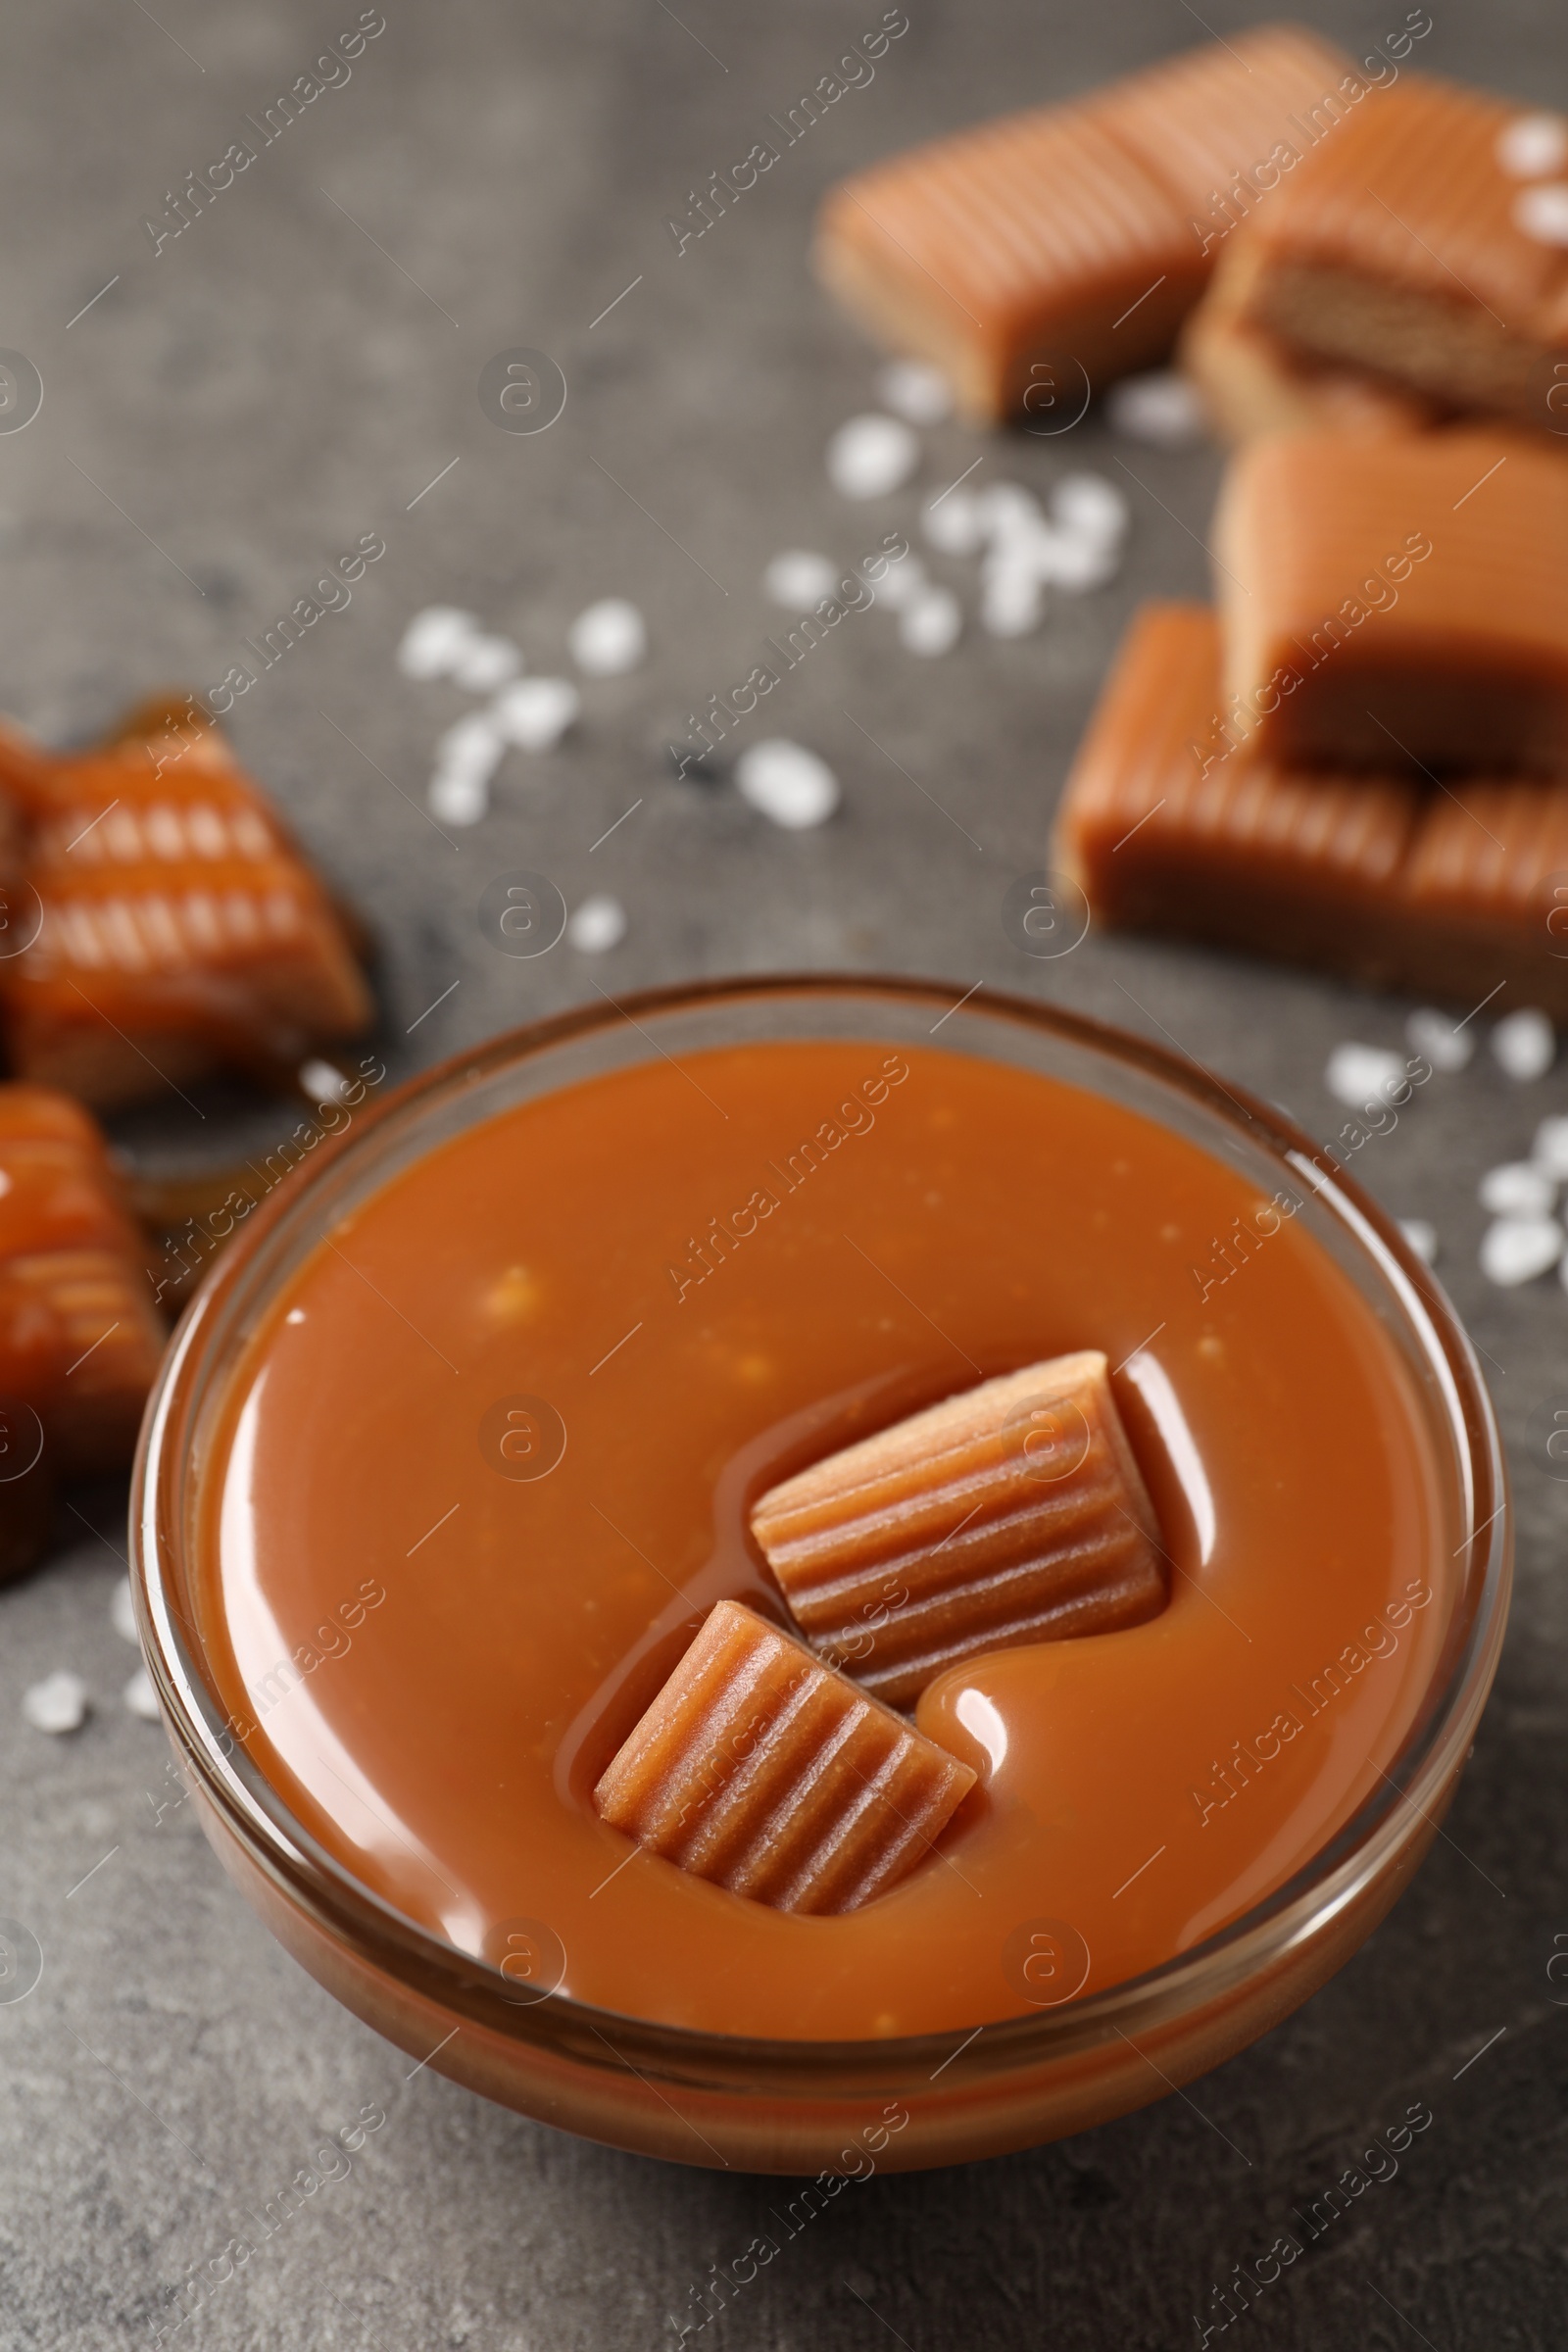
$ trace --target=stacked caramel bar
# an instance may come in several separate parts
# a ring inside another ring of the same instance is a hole
[[[1323,966],[1371,984],[1407,988],[1470,1008],[1495,989],[1568,1018],[1568,468],[1554,452],[1502,432],[1456,431],[1396,439],[1299,433],[1254,442],[1233,464],[1214,529],[1218,608],[1151,606],[1135,621],[1081,748],[1057,817],[1055,854],[1106,924],[1155,930]]]
[[[734,1600],[719,1601],[599,1780],[594,1798],[602,1819],[670,1864],[773,1909],[845,1913],[891,1889],[925,1860],[976,1783],[977,1773],[901,1717],[940,1674],[1004,1647],[1129,1628],[1156,1614],[1167,1600],[1156,1518],[1113,1399],[1105,1355],[1089,1349],[987,1382],[809,1466],[763,1494],[752,1508],[751,1529],[798,1636]]]
[[[1568,121],[1413,74],[1347,111],[1280,175],[1237,189],[1208,293],[1184,331],[1183,354],[1220,426],[1235,437],[1316,419],[1397,428],[1465,415],[1494,417],[1537,432],[1568,433]]]
[[[944,368],[965,413],[987,421],[1040,409],[1061,417],[1077,395],[1164,355],[1214,268],[1204,219],[1226,185],[1265,164],[1283,143],[1307,141],[1310,124],[1367,88],[1342,52],[1302,29],[1279,24],[1202,47],[1071,102],[1007,117],[896,158],[842,183],[826,201],[818,230],[819,276],[880,337]]]

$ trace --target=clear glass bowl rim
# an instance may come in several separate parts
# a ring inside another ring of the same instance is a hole
[[[172,1740],[211,1807],[272,1885],[332,1939],[450,2013],[600,2073],[636,2062],[658,2080],[714,2089],[746,2085],[803,2099],[925,2076],[930,2063],[950,2055],[953,2032],[876,2040],[817,2041],[719,2034],[597,2009],[562,1994],[521,2002],[497,1970],[413,1923],[363,1886],[299,1824],[243,1749],[164,1585],[162,1554],[184,1558],[188,1536],[182,1437],[198,1396],[209,1343],[258,1249],[284,1220],[307,1216],[323,1170],[368,1148],[388,1120],[436,1103],[510,1064],[624,1021],[791,997],[956,1007],[959,984],[901,975],[806,971],[678,982],[586,1004],[508,1030],[409,1079],[319,1149],[313,1166],[256,1210],[208,1274],[174,1333],[144,1419],[132,1483],[129,1531],[132,1584],[144,1647]],[[1409,1818],[1443,1802],[1472,1740],[1500,1650],[1511,1582],[1511,1517],[1500,1437],[1475,1355],[1444,1290],[1370,1197],[1333,1162],[1316,1195],[1344,1214],[1451,1395],[1469,1476],[1463,1597],[1470,1623],[1426,1704],[1426,1723],[1379,1790],[1297,1877],[1214,1936],[1151,1971],[1061,2006],[993,2023],[970,2056],[984,2076],[1033,2068],[1192,2015],[1286,1960],[1359,1897],[1407,1843]],[[1108,1022],[989,987],[974,1012],[1033,1027],[1164,1083],[1280,1160],[1323,1170],[1324,1152],[1285,1114],[1186,1057]]]

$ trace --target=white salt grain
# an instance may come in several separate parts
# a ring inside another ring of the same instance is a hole
[[[448,674],[461,655],[478,635],[478,624],[475,615],[456,608],[435,605],[416,613],[406,629],[396,655],[397,666],[404,675],[417,679],[429,679]]]
[[[982,520],[975,494],[957,486],[941,495],[924,510],[921,520],[924,535],[931,545],[943,553],[956,556],[971,556],[979,549],[983,534]]]
[[[1435,1072],[1452,1073],[1464,1069],[1474,1054],[1475,1032],[1457,1027],[1448,1015],[1435,1008],[1423,1007],[1411,1012],[1405,1024],[1405,1034],[1412,1048],[1430,1062]]]
[[[852,418],[837,430],[827,447],[826,467],[832,485],[844,498],[866,500],[884,496],[901,487],[909,477],[918,462],[919,446],[911,427],[897,417],[868,413]]]
[[[501,692],[485,715],[507,742],[526,751],[537,752],[553,748],[578,716],[582,703],[575,687],[565,680],[546,677],[521,680]]]
[[[903,613],[900,622],[900,639],[907,651],[924,658],[941,656],[953,648],[961,634],[962,616],[957,598],[946,588],[936,587],[926,592]]]
[[[914,426],[929,426],[945,420],[953,411],[953,395],[947,377],[929,364],[907,360],[898,360],[888,363],[877,374],[877,393],[886,407]]]
[[[1114,545],[1059,530],[1052,535],[1049,546],[1041,550],[1041,578],[1071,593],[1081,593],[1106,584],[1118,569],[1118,555]]]
[[[160,1706],[150,1678],[144,1666],[136,1672],[124,1686],[122,1694],[122,1703],[128,1712],[142,1720],[155,1723],[160,1720]]]
[[[1520,1162],[1504,1164],[1492,1168],[1483,1175],[1478,1190],[1479,1204],[1494,1216],[1537,1218],[1549,1215],[1555,1203],[1556,1183],[1535,1165]]]
[[[1513,1287],[1536,1278],[1555,1264],[1566,1247],[1563,1230],[1554,1220],[1544,1217],[1506,1217],[1494,1222],[1484,1235],[1480,1251],[1480,1267],[1487,1279],[1500,1287]]]
[[[1438,1236],[1435,1226],[1427,1220],[1411,1218],[1399,1221],[1399,1230],[1413,1253],[1429,1266],[1436,1262],[1439,1247]]]
[[[571,657],[585,673],[594,676],[621,675],[640,665],[647,654],[647,629],[641,612],[626,599],[605,598],[588,607],[572,623],[567,638]]]
[[[299,1086],[310,1099],[322,1105],[343,1101],[350,1083],[343,1073],[322,1058],[312,1058],[303,1063],[297,1073]]]
[[[1125,378],[1111,387],[1105,402],[1106,416],[1112,430],[1130,439],[1168,449],[1188,448],[1205,437],[1205,420],[1200,397],[1185,377],[1173,371],[1158,371]]]
[[[773,557],[764,570],[762,584],[764,593],[772,602],[789,611],[805,612],[822,599],[834,595],[839,579],[839,569],[827,556],[805,550],[787,550]]]
[[[458,771],[438,770],[427,788],[427,806],[438,823],[465,826],[478,823],[489,809],[488,780]]]
[[[1514,200],[1512,215],[1515,225],[1535,241],[1555,247],[1568,247],[1568,182],[1545,182],[1523,189]]]
[[[606,893],[587,898],[570,915],[564,928],[567,945],[582,953],[599,954],[612,950],[624,938],[627,928],[626,913],[619,901]]]
[[[63,1668],[29,1687],[24,1693],[23,1710],[25,1720],[39,1731],[55,1735],[69,1734],[78,1729],[85,1719],[87,1708],[86,1687],[80,1677]]]
[[[1562,116],[1549,113],[1534,113],[1518,117],[1499,132],[1494,151],[1498,167],[1510,176],[1523,179],[1536,178],[1561,171],[1568,162],[1568,123]]]
[[[1390,1050],[1348,1041],[1335,1048],[1325,1069],[1324,1083],[1330,1095],[1348,1107],[1360,1108],[1378,1101],[1387,1102],[1393,1089],[1401,1081],[1408,1083],[1403,1057]]]
[[[975,509],[983,532],[994,541],[1005,544],[1012,539],[1025,538],[1038,531],[1044,524],[1043,511],[1035,495],[1021,485],[1004,481],[992,484],[975,495]]]
[[[832,770],[812,753],[788,739],[767,738],[748,748],[737,760],[734,775],[738,790],[752,806],[785,829],[804,829],[823,822],[839,805],[840,789]]]
[[[928,577],[924,565],[917,557],[910,555],[889,564],[880,579],[872,583],[876,599],[892,611],[901,612],[919,601],[928,590]]]
[[[1550,1068],[1555,1057],[1555,1034],[1545,1013],[1536,1008],[1522,1008],[1498,1021],[1491,1034],[1492,1054],[1507,1075],[1521,1083],[1537,1080]]]
[[[1038,572],[1032,567],[1005,567],[992,568],[984,582],[980,612],[982,626],[992,635],[1006,638],[1022,636],[1038,626],[1042,606]]]
[[[115,1631],[124,1640],[134,1645],[139,1645],[139,1636],[135,1621],[129,1578],[123,1575],[113,1588],[110,1603],[110,1617]]]
[[[486,783],[504,756],[507,740],[497,723],[486,712],[473,712],[458,721],[439,738],[436,749],[438,770],[446,774],[466,776]]]
[[[1057,483],[1051,502],[1053,519],[1067,533],[1097,543],[1119,544],[1129,523],[1128,502],[1115,485],[1087,471],[1068,474]]]
[[[452,665],[452,676],[459,685],[472,692],[489,693],[516,675],[522,666],[521,655],[514,644],[497,636],[481,636],[473,639],[460,651]]]
[[[1559,1115],[1546,1118],[1538,1126],[1531,1150],[1531,1164],[1558,1183],[1568,1181],[1568,1116]]]

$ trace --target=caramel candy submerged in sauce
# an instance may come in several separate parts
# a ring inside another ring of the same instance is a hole
[[[1442,792],[1418,779],[1295,772],[1234,748],[1219,730],[1220,652],[1216,616],[1202,606],[1150,605],[1136,617],[1077,757],[1056,820],[1054,860],[1082,886],[1097,919],[1331,969],[1367,985],[1407,989],[1469,1008],[1505,981],[1518,1001],[1568,1018],[1568,782],[1469,778]]]
[[[1568,773],[1568,468],[1559,455],[1505,433],[1457,430],[1395,438],[1320,433],[1288,434],[1252,444],[1234,460],[1215,520],[1216,576],[1224,632],[1224,699],[1237,726],[1259,755],[1296,764],[1397,772]]]
[[[1468,89],[1413,75],[1356,105],[1265,194],[1230,243],[1219,273],[1245,318],[1316,360],[1356,367],[1451,411],[1492,413],[1540,428],[1561,430],[1563,399],[1556,364],[1568,360],[1568,256],[1550,219],[1532,234],[1532,206],[1557,197],[1506,168],[1508,131],[1521,121],[1521,109]]]
[[[1153,1616],[1165,1603],[1154,1514],[1117,1414],[1102,1353],[1086,1350],[988,1382],[821,1461],[761,1496],[752,1512],[752,1530],[801,1628],[814,1644],[890,1704],[910,1707],[935,1675],[971,1657],[1010,1645],[1113,1630]]]
[[[919,1864],[976,1780],[975,1773],[810,1655],[803,1646],[740,1602],[717,1602],[690,1647],[594,1789],[602,1818],[687,1872],[777,1909],[813,1913],[849,1912],[888,1889]]]
[[[1193,221],[1229,178],[1268,158],[1295,109],[1308,110],[1339,83],[1348,62],[1328,44],[1293,26],[1263,27],[1177,58],[1076,102],[990,122],[861,172],[829,195],[820,221],[816,265],[825,283],[885,341],[932,359],[949,373],[961,406],[979,418],[1000,418],[1020,409],[1061,427],[1093,386],[1159,358],[1210,274],[1202,229]]]
[[[130,715],[115,738],[86,755],[56,759],[9,730],[0,739],[0,786],[18,806],[29,835],[22,876],[41,900],[42,919],[33,943],[0,965],[0,1009],[15,1069],[103,1107],[129,1102],[228,1064],[272,1084],[293,1071],[311,1048],[364,1029],[373,1009],[337,909],[259,790],[234,763],[220,734],[200,716],[151,705]],[[24,892],[21,918],[37,911]]]

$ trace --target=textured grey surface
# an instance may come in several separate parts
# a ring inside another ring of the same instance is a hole
[[[852,511],[824,483],[826,434],[872,396],[870,358],[810,288],[802,258],[814,200],[832,175],[932,130],[1146,60],[1200,36],[1186,6],[933,8],[716,228],[678,259],[662,221],[881,15],[879,7],[659,5],[386,7],[387,30],[214,205],[155,257],[141,221],[190,168],[217,158],[357,8],[52,5],[6,21],[0,318],[47,385],[39,418],[0,444],[0,702],[64,739],[165,677],[208,685],[364,531],[385,536],[386,557],[237,707],[237,743],[380,930],[396,1069],[588,994],[735,967],[885,965],[1025,989],[1168,1036],[1330,1135],[1340,1122],[1320,1076],[1339,1038],[1398,1042],[1403,1008],[1296,975],[1098,937],[1056,965],[1017,956],[999,921],[1006,883],[1041,860],[1050,807],[1110,647],[1139,595],[1203,590],[1202,537],[1219,461],[1114,445],[1093,418],[1062,442],[986,443],[955,425],[925,435],[926,494],[971,466],[1043,487],[1071,461],[1134,468],[1135,535],[1123,578],[1016,644],[972,637],[943,662],[910,662],[882,612],[852,618],[772,698],[765,724],[818,748],[844,778],[843,814],[820,833],[781,834],[714,786],[674,782],[662,750],[693,706],[744,675],[772,617],[757,586],[766,557],[793,543],[855,559],[915,514],[916,491]],[[1365,1951],[1296,2019],[1182,2099],[1035,2155],[848,2190],[710,2329],[731,2347],[1171,2346],[1196,2342],[1209,2291],[1417,2098],[1436,2118],[1399,2168],[1235,2325],[1258,2346],[1555,2347],[1564,2333],[1564,2015],[1546,1962],[1567,1935],[1564,1488],[1547,1477],[1541,1433],[1568,1390],[1568,1306],[1554,1281],[1503,1295],[1476,1274],[1476,1177],[1568,1102],[1568,1067],[1520,1089],[1483,1058],[1465,1077],[1437,1080],[1356,1168],[1393,1210],[1436,1221],[1446,1278],[1487,1355],[1516,1472],[1521,1580],[1506,1662],[1445,1841]],[[660,2167],[560,2137],[418,2073],[311,1984],[251,1920],[166,1780],[163,1737],[118,1704],[134,1658],[108,1622],[122,1497],[79,1499],[99,1528],[0,1602],[0,1912],[27,1923],[45,1952],[41,1983],[0,2018],[0,2344],[85,2349],[152,2340],[168,2294],[368,2104],[387,2123],[179,2332],[193,2346],[589,2348],[669,2342],[694,2287],[765,2227],[768,2182]],[[434,739],[470,699],[396,676],[396,638],[419,605],[451,599],[518,639],[534,670],[563,667],[566,621],[606,592],[631,595],[653,618],[654,659],[633,678],[586,686],[583,729],[557,754],[505,771],[493,816],[452,847],[419,812]],[[489,875],[517,865],[624,899],[631,931],[612,956],[508,963],[480,941],[473,908]],[[1568,97],[1560,24],[1544,0],[1461,9],[1441,0],[1419,61],[1544,103]],[[483,361],[517,344],[546,348],[571,386],[561,422],[535,438],[494,430],[474,397]],[[62,1663],[88,1678],[96,1711],[72,1740],[48,1740],[21,1721],[22,1690]],[[176,1104],[124,1126],[139,1151],[199,1157],[228,1131],[216,1099],[204,1123]],[[1376,38],[1403,16],[1313,8],[1326,31]]]

